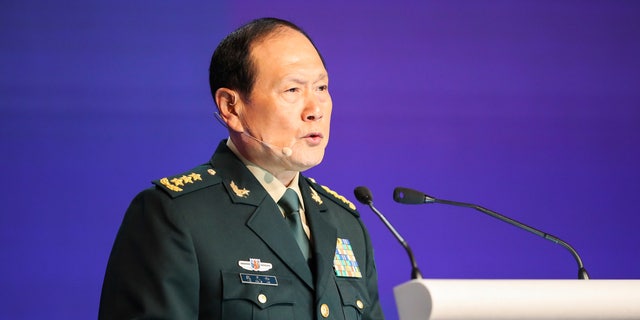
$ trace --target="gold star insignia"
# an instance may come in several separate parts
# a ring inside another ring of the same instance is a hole
[[[160,181],[160,183],[167,187],[170,190],[178,192],[182,191],[184,190],[175,185],[171,184],[171,182],[167,179],[169,178],[162,178]]]
[[[184,184],[182,180],[183,179],[177,178],[175,178],[171,180],[171,184],[172,183],[177,186],[184,186]]]
[[[182,175],[184,176],[180,177],[184,183],[193,183],[192,178],[193,177]]]
[[[196,173],[192,173],[188,176],[190,177],[194,180],[192,181],[198,181],[198,180],[202,181],[201,175]]]

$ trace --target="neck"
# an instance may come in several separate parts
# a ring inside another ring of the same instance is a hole
[[[271,174],[274,178],[279,180],[284,186],[289,187],[291,183],[299,172],[296,170],[289,170],[284,166],[285,162],[281,155],[276,154],[276,152],[270,149],[265,147],[257,142],[252,140],[246,141],[242,140],[242,136],[234,135],[232,134],[227,144],[230,149],[238,156],[245,165],[253,165],[259,167]],[[253,144],[256,144],[254,148]]]

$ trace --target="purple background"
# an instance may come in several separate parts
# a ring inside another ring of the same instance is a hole
[[[186,170],[207,160],[226,131],[213,119],[214,106],[208,92],[207,69],[211,53],[223,36],[244,22],[259,16],[278,16],[299,23],[314,39],[328,62],[334,106],[331,141],[324,163],[307,174],[353,200],[353,188],[361,184],[371,188],[375,202],[411,245],[426,278],[576,278],[576,263],[564,248],[469,209],[441,206],[402,206],[390,198],[395,186],[412,187],[442,198],[478,203],[567,240],[579,251],[593,279],[640,278],[640,239],[637,200],[640,184],[640,1],[329,1],[319,2],[281,1],[105,1],[99,2],[72,0],[58,3],[47,1],[3,1],[0,5],[0,135],[2,178],[0,229],[0,319],[95,319],[103,274],[113,239],[129,201],[153,179]],[[389,319],[398,318],[391,288],[410,279],[406,254],[369,208],[358,205],[376,248],[382,304]]]

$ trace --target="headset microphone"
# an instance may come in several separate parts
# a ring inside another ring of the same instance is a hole
[[[281,147],[275,146],[262,140],[255,137],[245,131],[243,131],[240,133],[256,141],[275,152],[280,151],[285,157],[289,157],[292,155],[293,151],[290,147]]]
[[[250,134],[244,131],[240,133],[256,141],[275,152],[279,149],[282,154],[286,157],[290,157],[293,153],[293,151],[291,147],[278,147],[270,144],[257,138]],[[229,129],[229,128],[222,118],[218,112],[213,113],[220,124],[221,123],[225,128]]]

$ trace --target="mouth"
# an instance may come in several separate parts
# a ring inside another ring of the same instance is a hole
[[[324,136],[322,133],[318,132],[311,132],[303,136],[303,139],[307,141],[310,145],[316,145],[321,143],[324,137]]]

